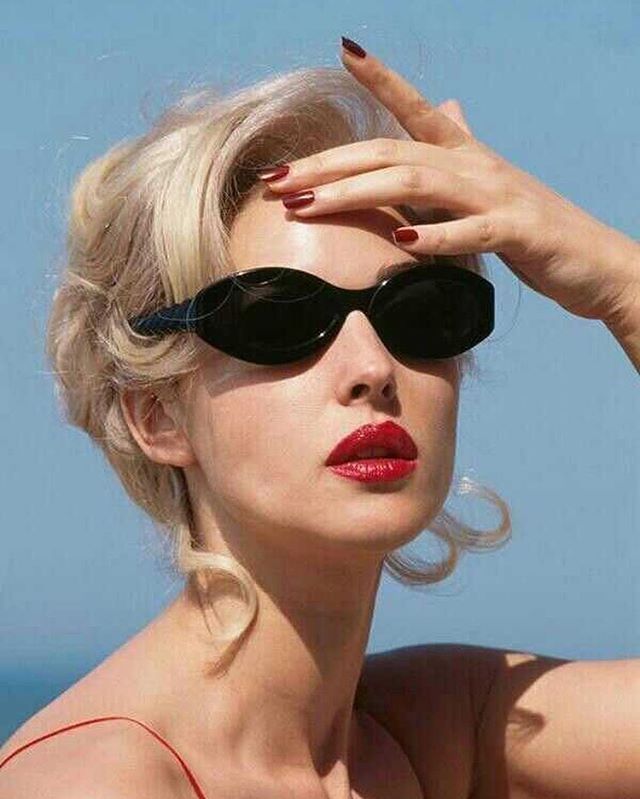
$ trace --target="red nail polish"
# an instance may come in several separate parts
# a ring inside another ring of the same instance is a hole
[[[271,167],[258,170],[257,174],[260,179],[266,181],[274,181],[283,178],[288,174],[290,169],[288,165],[282,165],[280,166]]]
[[[401,228],[393,231],[393,235],[396,242],[410,242],[414,241],[418,239],[418,234],[415,230],[408,228]]]
[[[358,44],[354,41],[346,37],[342,36],[342,46],[350,53],[360,58],[364,58],[367,54],[365,50]]]
[[[314,192],[309,190],[310,191],[304,191],[282,196],[281,199],[285,206],[289,209],[297,208],[308,205],[314,201],[315,197]]]

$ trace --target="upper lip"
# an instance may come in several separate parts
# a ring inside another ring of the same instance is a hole
[[[384,447],[390,450],[393,457],[410,460],[416,459],[418,453],[417,446],[408,432],[403,428],[392,421],[386,421],[380,424],[368,424],[358,428],[338,443],[328,456],[325,465],[329,466],[355,459],[356,452],[365,448],[374,447]]]

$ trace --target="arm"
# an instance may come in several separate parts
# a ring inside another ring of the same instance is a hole
[[[640,375],[640,244],[619,231],[609,228],[606,235],[600,239],[602,249],[597,251],[597,259],[603,271],[607,267],[612,267],[615,273],[627,276],[624,282],[625,288],[613,298],[611,310],[602,320],[608,329],[617,340]]]
[[[640,287],[635,296],[630,293],[630,299],[628,308],[622,309],[615,318],[610,319],[605,324],[618,341],[637,370],[640,374]],[[640,265],[638,270],[640,275]]]
[[[638,799],[640,795],[640,659],[591,661],[573,661],[484,647],[474,658],[474,665],[482,664],[482,674],[494,673],[490,682],[484,676],[474,689],[487,688],[485,704],[478,725],[474,799],[628,799]]]

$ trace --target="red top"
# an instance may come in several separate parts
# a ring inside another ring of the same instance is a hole
[[[132,718],[123,716],[106,716],[86,720],[69,725],[53,731],[39,737],[21,746],[5,758],[0,761],[0,769],[10,760],[23,750],[45,739],[60,733],[86,724],[117,719],[129,720],[143,727],[165,746],[176,758],[182,767],[198,799],[206,799],[205,795],[191,771],[181,756],[166,740],[150,727],[144,723]]]

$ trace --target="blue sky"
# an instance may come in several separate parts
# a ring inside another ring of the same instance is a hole
[[[435,2],[275,2],[257,6],[256,2],[105,3],[61,2],[5,2],[0,32],[0,61],[6,117],[0,132],[3,183],[0,245],[2,252],[0,412],[3,420],[3,552],[0,564],[0,671],[7,674],[81,675],[148,622],[181,588],[160,567],[160,549],[147,518],[129,500],[94,444],[81,432],[64,424],[57,409],[43,353],[44,324],[63,250],[67,192],[78,170],[118,140],[143,132],[147,121],[183,88],[207,80],[232,90],[272,74],[305,66],[339,66],[339,36],[350,36],[406,76],[434,103],[457,97],[477,137],[610,226],[639,239],[640,178],[640,10],[636,2],[549,1]],[[455,641],[521,649],[572,658],[636,657],[640,630],[640,418],[638,377],[614,338],[600,322],[577,318],[520,283],[496,256],[485,256],[497,293],[496,330],[476,351],[486,378],[462,391],[456,470],[492,487],[510,504],[514,528],[511,543],[497,552],[464,557],[453,577],[425,591],[410,590],[383,576],[368,652],[428,641]],[[448,505],[472,524],[489,527],[497,522],[496,513],[478,501],[455,499]],[[407,548],[423,557],[439,553],[425,534]]]

